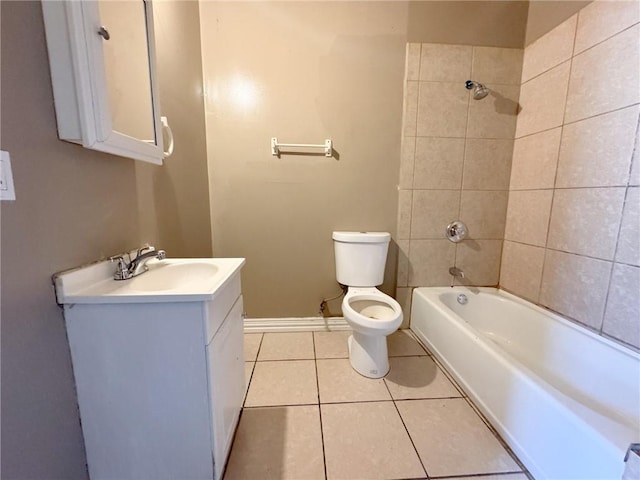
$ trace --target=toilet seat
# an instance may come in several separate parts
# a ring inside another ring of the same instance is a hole
[[[389,335],[399,327],[402,322],[403,316],[402,309],[399,303],[393,298],[374,287],[363,288],[361,287],[349,287],[348,292],[344,298],[342,304],[342,311],[345,318],[352,326],[356,330],[363,334],[376,335]]]

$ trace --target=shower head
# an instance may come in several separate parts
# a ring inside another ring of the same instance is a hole
[[[469,90],[473,89],[473,99],[478,100],[485,98],[489,93],[489,89],[481,83],[470,80],[465,81],[465,87]]]

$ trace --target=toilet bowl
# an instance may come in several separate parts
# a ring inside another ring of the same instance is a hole
[[[365,288],[350,287],[342,303],[342,311],[346,321],[354,332],[349,338],[349,357],[352,367],[361,375],[371,378],[380,378],[386,375],[389,370],[387,343],[386,337],[398,329],[403,319],[402,309],[396,300],[373,287]]]
[[[346,321],[351,327],[354,333],[349,338],[349,356],[352,367],[361,375],[371,378],[381,378],[388,373],[389,367],[386,337],[398,329],[403,319],[402,310],[397,301],[375,287],[383,283],[388,246],[391,236],[386,232],[333,232],[336,264],[336,276],[339,283],[348,287],[347,293],[342,303],[342,311]]]

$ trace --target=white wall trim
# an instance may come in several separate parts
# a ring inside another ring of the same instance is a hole
[[[244,333],[275,332],[321,331],[351,330],[343,317],[297,317],[293,318],[244,318]]]

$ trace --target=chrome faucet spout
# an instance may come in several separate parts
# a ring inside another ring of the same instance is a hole
[[[155,258],[161,260],[166,258],[166,252],[163,250],[156,250],[153,246],[146,245],[138,250],[135,257],[128,262],[125,259],[125,255],[129,258],[129,254],[124,254],[113,257],[109,260],[113,262],[117,262],[117,266],[114,275],[114,280],[124,280],[132,278],[145,272],[149,269],[146,264],[150,259]]]

